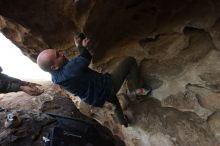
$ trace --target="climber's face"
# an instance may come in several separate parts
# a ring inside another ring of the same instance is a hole
[[[68,60],[62,52],[52,49],[51,50],[51,56],[50,54],[52,64],[51,67],[52,70],[58,70],[64,66],[68,61]]]
[[[49,72],[54,70],[58,70],[64,66],[68,61],[68,60],[62,52],[61,54],[61,52],[54,49],[48,49],[43,51],[38,55],[37,62],[37,63],[40,67],[41,68],[46,71],[50,71]]]

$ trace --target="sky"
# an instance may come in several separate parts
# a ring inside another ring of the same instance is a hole
[[[9,40],[1,33],[0,34],[0,65],[2,68],[4,73],[10,76],[21,79],[26,80],[36,80],[47,81],[51,79],[51,78],[50,74],[43,71],[39,68],[37,64],[32,61],[27,57],[23,55],[19,48],[18,48]]]

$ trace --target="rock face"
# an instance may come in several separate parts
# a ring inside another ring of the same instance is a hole
[[[132,56],[136,58],[140,66],[141,77],[147,86],[151,86],[154,90],[151,96],[157,99],[128,104],[125,110],[131,122],[130,127],[126,129],[117,124],[112,112],[112,108],[110,104],[106,104],[103,109],[91,107],[78,102],[75,97],[71,97],[83,113],[97,120],[116,134],[125,140],[126,145],[133,146],[165,146],[197,146],[219,145],[217,140],[219,135],[218,126],[220,122],[217,114],[220,108],[219,86],[220,64],[219,58],[220,56],[220,18],[220,2],[217,0],[184,0],[180,1],[172,0],[107,0],[58,0],[54,1],[34,0],[0,0],[0,28],[2,33],[21,49],[24,54],[34,61],[35,61],[39,52],[47,48],[54,48],[64,51],[70,59],[77,54],[73,40],[74,33],[79,32],[83,32],[95,41],[95,47],[90,51],[93,55],[93,62],[92,67],[97,70],[103,72],[110,72],[120,60],[126,56]],[[23,106],[21,103],[17,108]]]
[[[48,135],[48,132],[50,128],[55,126],[55,120],[51,117],[45,113],[51,113],[71,117],[75,118],[82,119],[94,125],[97,130],[104,138],[109,140],[119,146],[124,146],[124,144],[117,136],[113,136],[109,130],[90,118],[80,113],[76,107],[71,100],[58,86],[54,86],[50,83],[44,83],[44,87],[47,91],[41,95],[37,97],[32,97],[26,94],[21,92],[17,93],[9,93],[5,95],[1,95],[0,100],[0,107],[8,111],[12,112],[16,112],[17,117],[20,119],[21,123],[15,127],[9,128],[5,128],[4,124],[6,120],[6,112],[0,112],[0,145],[3,146],[11,145],[12,146],[39,146],[44,144],[42,138]]]
[[[215,134],[219,141],[220,141],[219,136],[220,138],[220,122],[219,124],[220,116],[220,112],[218,111],[216,112],[210,116],[208,120],[208,124],[210,125],[211,129]]]

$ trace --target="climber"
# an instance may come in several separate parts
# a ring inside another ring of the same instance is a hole
[[[116,95],[123,83],[127,76],[128,81],[128,85],[129,91],[134,91],[140,87],[138,75],[138,67],[136,61],[133,57],[126,57],[118,66],[112,73],[108,74],[109,73],[104,74],[96,72],[88,67],[90,63],[92,57],[88,50],[91,49],[93,44],[90,39],[84,37],[80,34],[74,38],[75,44],[81,54],[69,61],[62,53],[54,49],[48,49],[43,51],[38,55],[37,62],[40,68],[47,72],[51,73],[53,82],[62,86],[68,91],[81,98],[81,100],[91,105],[96,106],[103,106],[106,100],[112,103],[116,106],[115,111],[116,114],[120,123],[127,127],[128,123],[127,119],[124,115],[120,104],[118,99]],[[146,92],[140,92],[137,94],[141,95],[141,94],[145,95],[147,94],[146,90],[140,90]]]
[[[0,66],[0,93],[5,93],[12,92],[23,91],[30,95],[35,96],[42,94],[44,91],[44,90],[37,87],[37,86],[41,86],[39,84],[23,81],[20,80],[15,78],[10,77],[5,74],[2,73],[2,69]]]

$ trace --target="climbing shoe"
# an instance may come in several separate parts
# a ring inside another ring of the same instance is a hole
[[[6,128],[16,128],[17,127],[21,124],[21,120],[18,116],[16,112],[9,112],[6,114],[6,118],[4,126]]]
[[[128,94],[129,99],[132,101],[136,100],[138,96],[149,96],[151,94],[152,90],[152,88],[147,89],[145,88],[139,88],[135,90]]]

